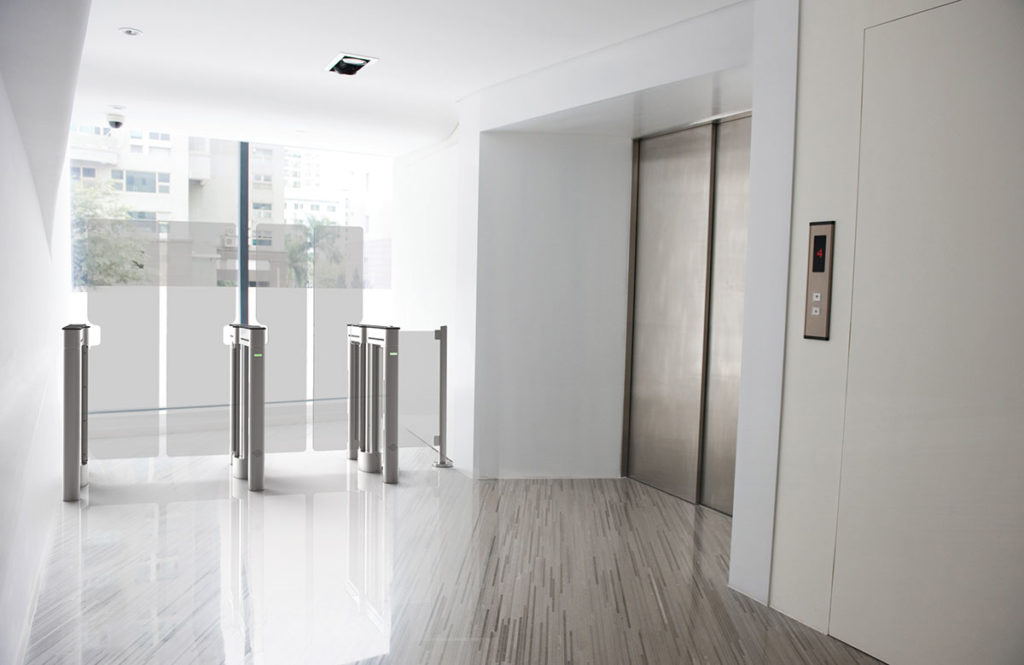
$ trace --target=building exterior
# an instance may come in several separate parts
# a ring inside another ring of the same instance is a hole
[[[108,188],[105,203],[135,221],[149,257],[160,257],[165,270],[147,273],[146,281],[176,286],[233,285],[238,257],[237,221],[239,156],[239,142],[128,128],[122,129],[74,124],[69,141],[70,180],[75,186]],[[341,256],[330,260],[326,251],[320,258],[321,284],[344,288],[389,288],[391,244],[386,209],[390,206],[387,173],[343,154],[319,150],[255,144],[249,148],[250,285],[267,288],[312,286],[315,248],[334,246],[333,231],[318,231],[313,227],[338,226],[361,230],[359,234],[344,232],[345,238],[367,237],[367,242],[346,240]],[[343,278],[336,279],[328,263],[344,263]]]

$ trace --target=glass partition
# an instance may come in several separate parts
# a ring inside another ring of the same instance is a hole
[[[160,389],[160,365],[157,353],[160,338],[159,245],[155,222],[130,219],[118,209],[115,191],[106,185],[78,188],[73,211],[73,276],[76,286],[86,292],[89,321],[102,327],[102,344],[89,349],[90,454],[93,458],[151,456],[158,451],[159,423],[154,407],[158,404]],[[89,215],[109,215],[120,218],[102,219]]]
[[[237,282],[237,244],[239,143],[157,131],[79,131],[85,126],[76,122],[69,144],[72,186],[73,279],[75,287],[85,293],[89,320],[103,328],[103,343],[90,352],[90,455],[97,458],[220,453],[226,449],[227,351],[221,341],[221,327],[234,319]],[[211,422],[225,433],[210,432]],[[219,420],[209,410],[220,408]],[[225,368],[211,376],[211,369]]]
[[[239,238],[240,148],[239,142],[176,134],[161,128],[109,130],[75,121],[70,139],[74,286],[85,296],[89,321],[103,327],[103,344],[90,350],[90,450],[93,457],[224,454],[228,445],[229,350],[222,342],[222,327],[238,318],[238,288],[250,289],[250,321],[269,327],[266,367],[266,439],[268,452],[345,448],[347,435],[347,356],[344,341],[346,324],[363,320],[365,292],[391,288],[391,159],[295,147],[255,144],[249,145],[249,237]],[[409,393],[407,430],[427,430],[414,421],[427,418],[426,402]],[[249,284],[238,284],[240,248],[248,247]]]

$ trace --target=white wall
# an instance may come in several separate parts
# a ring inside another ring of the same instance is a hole
[[[458,201],[458,144],[452,137],[438,145],[397,159],[395,167],[395,210],[392,252],[392,290],[394,294],[395,325],[411,330],[430,330],[449,324],[454,314],[456,278],[456,244]]]
[[[476,411],[475,431],[477,466],[482,475],[493,477],[618,477],[620,470],[632,142],[627,138],[490,132],[481,136],[480,193],[477,300]]]
[[[858,207],[858,168],[860,153],[862,72],[865,28],[944,4],[933,0],[904,0],[897,2],[862,0],[850,3],[802,2],[797,113],[797,138],[795,170],[788,321],[776,515],[770,605],[822,631],[828,631],[831,605],[850,345],[855,247]],[[831,341],[817,342],[802,339],[807,223],[816,220],[836,220]],[[867,264],[858,266],[858,272],[878,269]],[[990,77],[990,72],[978,72],[979,77]]]
[[[23,646],[50,523],[61,507],[59,454],[61,437],[59,372],[64,305],[70,280],[69,261],[67,178],[62,178],[71,102],[89,7],[89,2],[32,3],[26,0],[0,4],[0,288],[0,311],[6,323],[4,344],[0,345],[0,465],[5,473],[0,488],[0,636],[0,662],[16,663]]]

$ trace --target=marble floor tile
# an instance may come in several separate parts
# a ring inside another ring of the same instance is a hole
[[[61,504],[31,629],[26,663],[339,663],[458,664],[523,663],[864,665],[878,661],[726,589],[730,519],[718,513],[686,503],[628,479],[472,481],[456,471],[432,469],[433,451],[423,448],[402,448],[399,485],[384,485],[380,475],[360,474],[342,453],[315,451],[267,455],[265,492],[251,493],[228,474],[226,457],[184,457],[90,461],[90,484],[80,504]]]

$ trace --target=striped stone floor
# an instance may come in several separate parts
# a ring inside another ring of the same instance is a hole
[[[628,479],[472,481],[454,470],[433,470],[430,449],[402,449],[400,484],[383,486],[380,476],[360,474],[342,454],[330,452],[281,453],[267,456],[265,492],[252,494],[228,476],[225,460],[215,457],[95,460],[85,502],[61,505],[31,630],[26,663],[225,663],[636,664],[865,665],[876,660],[726,589],[730,519],[713,511],[691,505]]]

